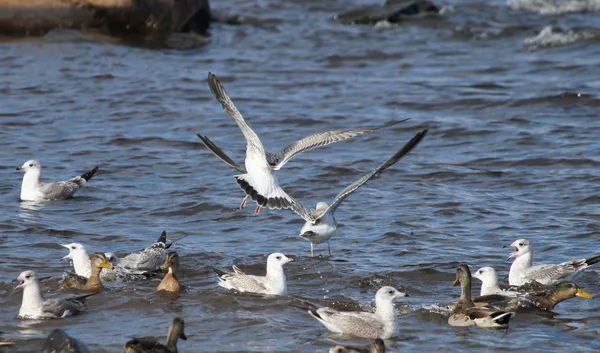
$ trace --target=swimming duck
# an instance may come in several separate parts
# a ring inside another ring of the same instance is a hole
[[[34,271],[24,271],[16,279],[20,282],[14,289],[23,288],[23,295],[22,304],[19,310],[18,319],[42,319],[63,318],[67,316],[79,314],[86,309],[85,299],[93,294],[64,299],[52,299],[44,300],[41,294],[38,279]]]
[[[378,338],[374,343],[369,345],[365,347],[358,347],[344,346],[338,345],[330,349],[328,353],[385,353],[385,345],[383,340]]]
[[[103,253],[95,253],[90,257],[91,263],[91,276],[87,278],[73,274],[67,275],[60,287],[62,289],[76,289],[85,292],[90,292],[97,293],[101,291],[103,287],[102,281],[100,279],[100,274],[103,268],[111,270],[114,268]]]
[[[54,329],[48,336],[44,342],[41,353],[90,353],[84,343],[74,338],[69,336],[66,332],[60,329]]]
[[[165,262],[161,267],[161,269],[168,269],[168,272],[158,286],[157,285],[156,291],[178,292],[182,290],[183,288],[178,279],[177,274],[179,266],[179,255],[173,251],[168,253],[167,258]]]
[[[476,297],[472,299],[476,306],[486,306],[506,311],[520,311],[527,308],[537,308],[543,310],[551,310],[559,303],[565,300],[577,297],[588,299],[594,298],[592,296],[581,289],[573,282],[560,282],[560,283],[543,287],[543,289],[532,292],[523,292],[515,297],[497,294]],[[519,290],[528,290],[527,286],[520,286]]]
[[[177,353],[177,342],[179,338],[186,340],[188,340],[184,332],[184,319],[177,317],[172,320],[173,321],[169,328],[166,344],[164,345],[152,338],[135,338],[127,342],[124,347],[124,353]]]
[[[485,328],[507,328],[511,318],[514,316],[514,313],[490,308],[485,306],[476,307],[471,297],[471,273],[467,264],[460,264],[456,271],[456,278],[453,284],[455,286],[461,283],[462,291],[460,299],[454,308],[448,322],[451,326],[477,326]]]

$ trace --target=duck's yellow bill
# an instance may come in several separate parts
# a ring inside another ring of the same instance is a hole
[[[458,278],[457,277],[453,283],[453,286],[456,286],[460,284],[460,279]]]
[[[104,261],[101,265],[101,267],[111,270],[115,269],[114,268],[109,262]]]
[[[579,288],[577,291],[576,296],[587,299],[593,299],[593,296]]]

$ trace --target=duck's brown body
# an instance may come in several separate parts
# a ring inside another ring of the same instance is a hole
[[[103,285],[100,279],[100,274],[103,268],[106,268],[112,270],[113,266],[109,263],[104,254],[100,253],[96,253],[91,256],[91,276],[87,278],[73,274],[68,275],[63,281],[60,286],[61,289],[74,289],[81,292],[90,293],[98,293],[103,289]]]
[[[165,262],[161,268],[163,269],[168,268],[168,272],[158,286],[157,285],[156,291],[163,291],[176,293],[182,290],[183,288],[177,277],[177,274],[179,266],[179,255],[175,252],[168,252],[167,258]]]

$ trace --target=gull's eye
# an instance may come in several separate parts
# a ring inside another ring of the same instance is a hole
[[[525,245],[522,243],[517,244],[520,246],[521,246]]]
[[[31,275],[28,275],[24,278],[29,279],[31,278]]]
[[[29,167],[33,167],[33,164],[29,164]]]
[[[281,256],[277,256],[276,258],[277,260],[281,260]]]
[[[394,293],[391,289],[389,292],[388,290],[388,294],[392,295]]]
[[[71,249],[75,250],[77,248],[74,246],[72,246]]]

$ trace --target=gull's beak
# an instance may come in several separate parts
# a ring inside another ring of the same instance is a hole
[[[18,285],[12,290],[18,290],[16,289],[22,288],[23,284],[24,286],[24,281],[22,280],[16,280],[12,282],[18,281],[19,282]]]
[[[105,269],[113,270],[114,268],[108,261],[104,260],[101,265],[102,268],[107,268]]]
[[[453,286],[456,286],[460,284],[460,279],[458,278],[457,277],[453,283]]]
[[[593,299],[593,296],[579,288],[577,291],[576,296],[587,299]]]
[[[295,256],[293,255],[286,255],[287,259],[288,258],[286,262],[286,263],[289,262],[294,262],[295,260]]]
[[[408,297],[410,296],[406,293],[398,291],[396,295],[396,298],[407,297]]]
[[[16,170],[22,170],[22,167],[16,167]]]
[[[504,245],[503,248],[513,248],[516,250],[510,254],[507,259],[507,260],[511,259],[511,258],[516,256],[518,253],[518,248],[514,247],[513,247],[512,243],[511,245]]]

